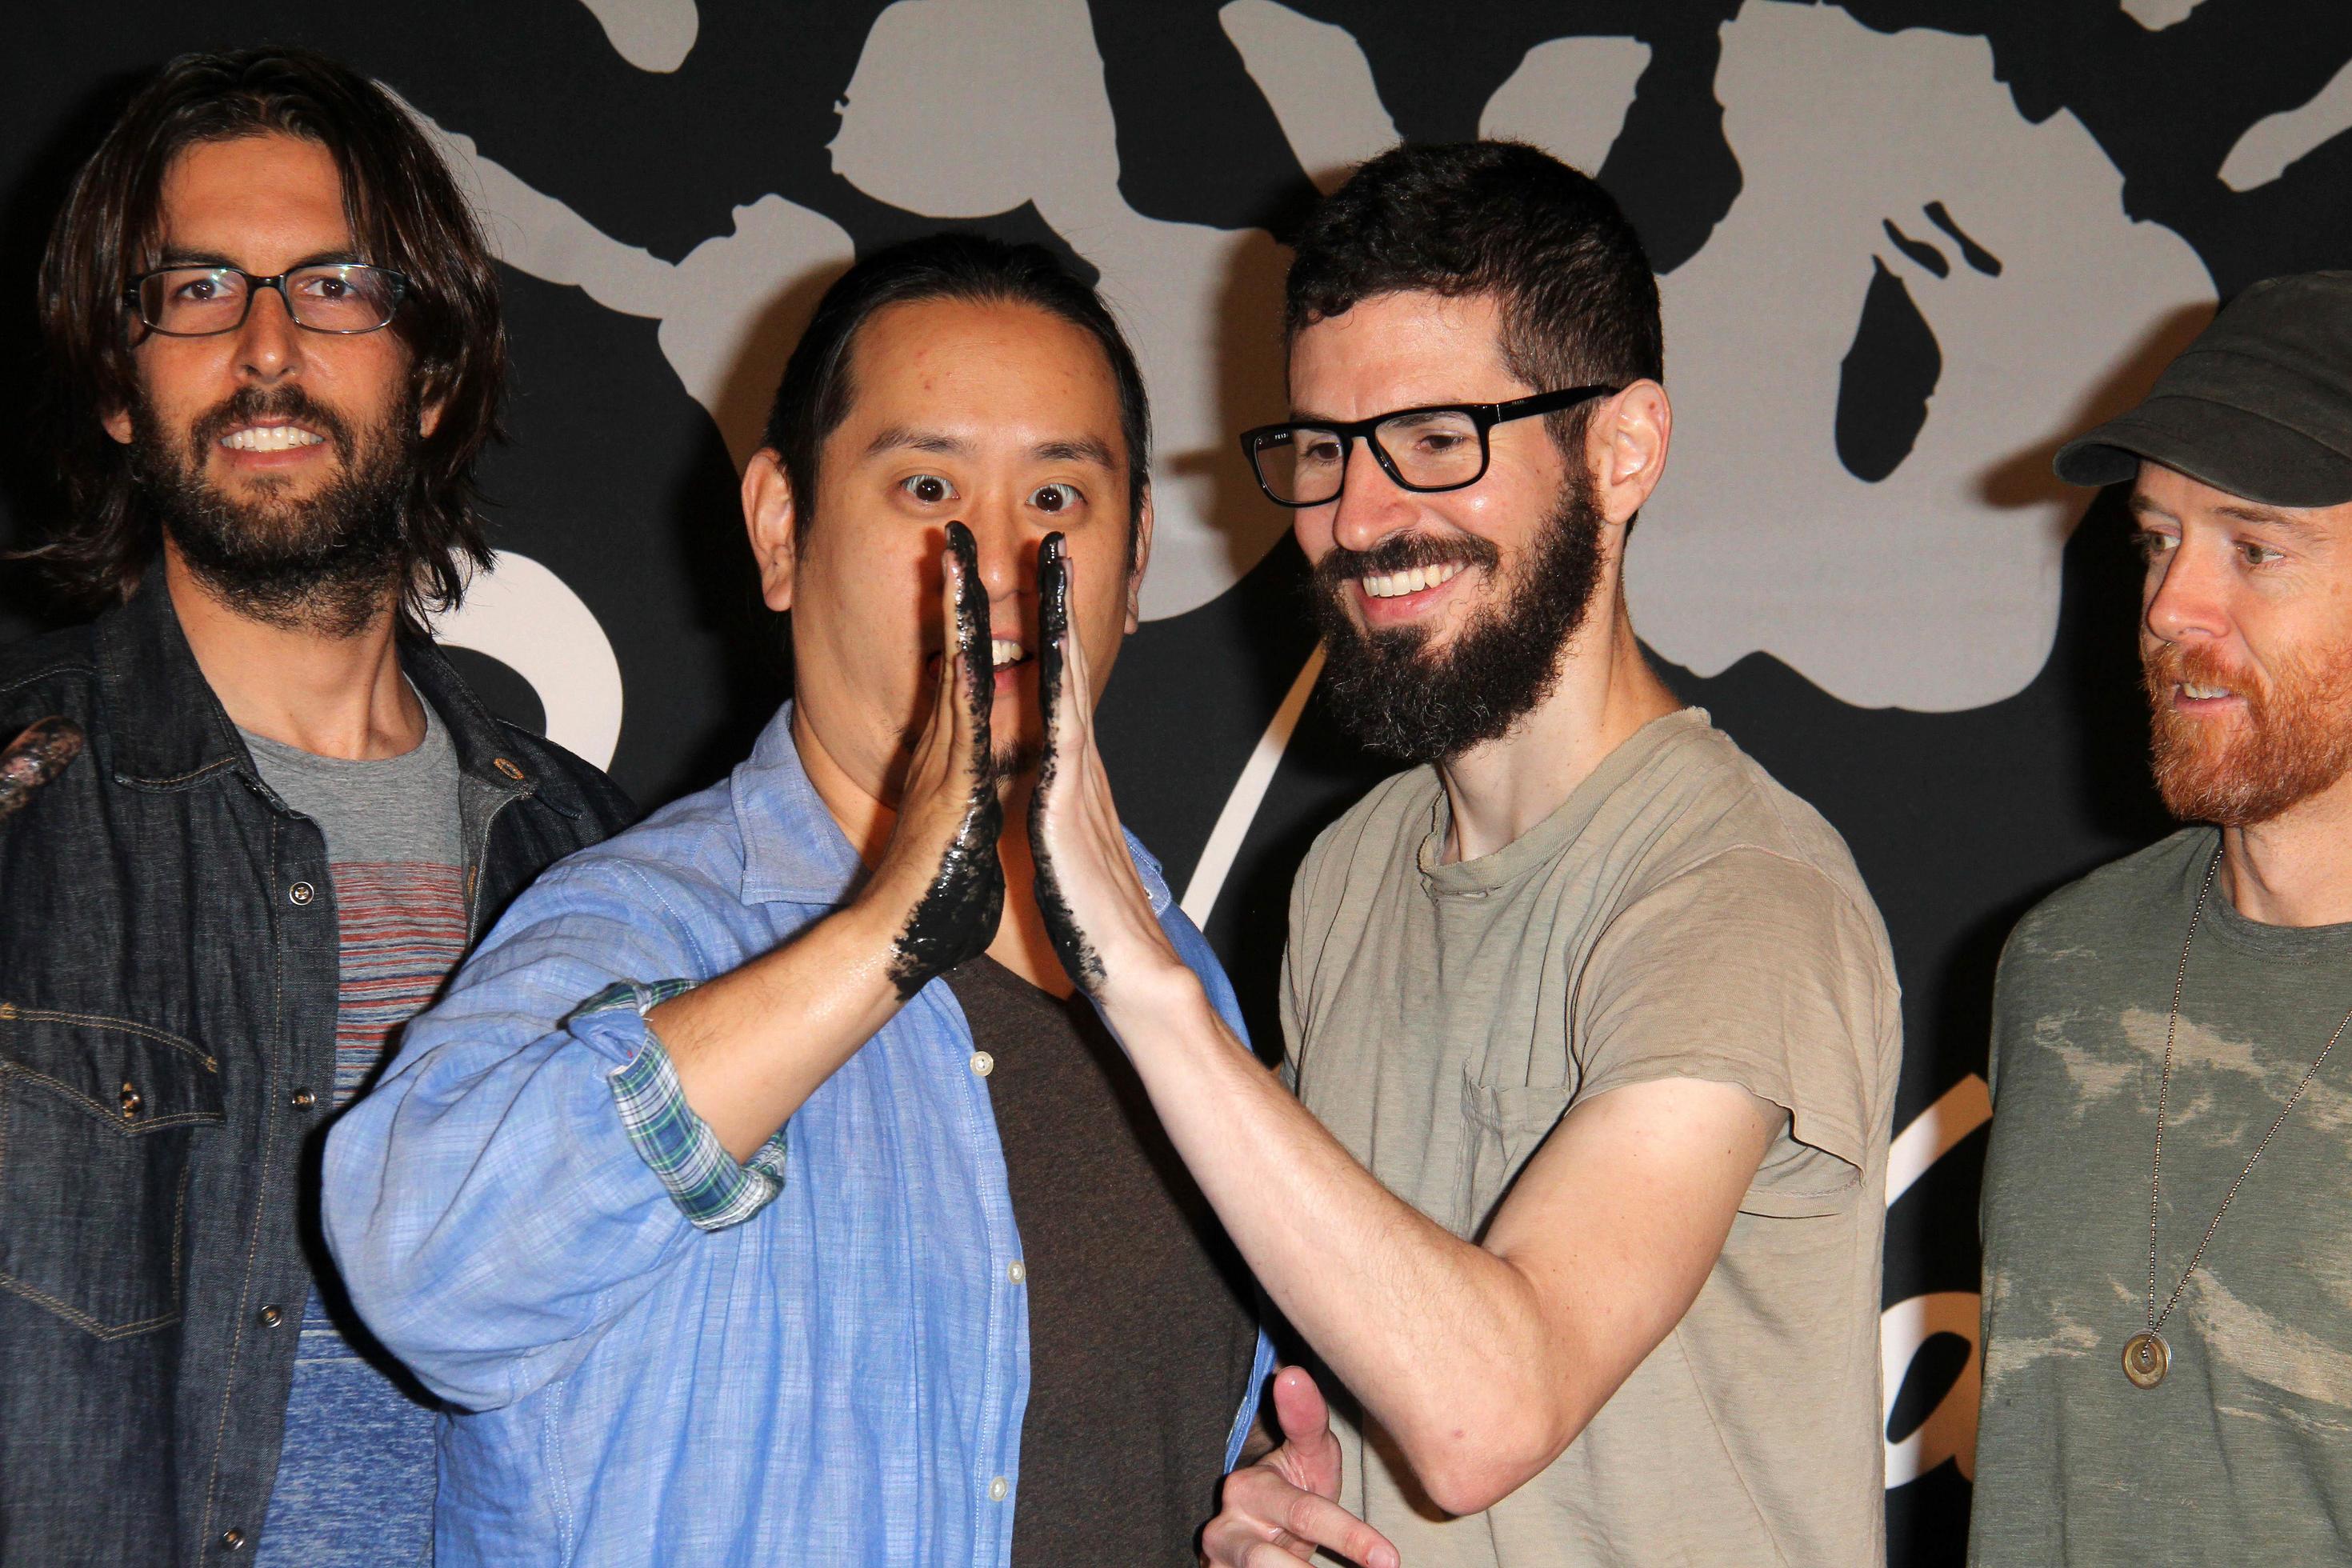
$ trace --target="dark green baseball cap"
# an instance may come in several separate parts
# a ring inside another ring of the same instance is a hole
[[[2231,301],[2161,374],[2144,403],[2061,447],[2053,466],[2059,479],[2076,485],[2101,486],[2131,480],[2141,458],[2150,459],[2212,487],[2261,504],[2301,509],[2352,502],[2352,271],[2336,270],[2275,278],[2254,284]]]

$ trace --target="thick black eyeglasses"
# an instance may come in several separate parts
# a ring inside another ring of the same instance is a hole
[[[1412,407],[1349,423],[1294,422],[1260,426],[1243,432],[1239,439],[1261,489],[1275,503],[1294,509],[1325,504],[1339,497],[1354,442],[1363,439],[1388,477],[1403,489],[1426,493],[1463,489],[1483,479],[1490,458],[1489,432],[1496,424],[1560,411],[1622,390],[1618,385],[1597,384],[1538,394],[1500,403],[1442,405]]]
[[[379,330],[391,323],[410,281],[396,270],[365,264],[329,263],[300,267],[275,276],[260,277],[226,266],[178,266],[152,271],[134,279],[125,295],[146,328],[167,336],[197,337],[232,331],[244,325],[258,291],[276,289],[295,324],[309,331],[337,334],[361,334]]]

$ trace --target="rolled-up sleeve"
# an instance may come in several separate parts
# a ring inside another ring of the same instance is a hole
[[[642,976],[709,976],[741,962],[720,910],[740,911],[732,890],[646,869],[621,857],[593,851],[557,868],[519,899],[435,1007],[411,1023],[391,1073],[331,1130],[325,1158],[321,1215],[328,1243],[353,1302],[372,1331],[436,1393],[466,1409],[498,1408],[570,1372],[615,1319],[647,1292],[670,1259],[695,1244],[710,1216],[751,1214],[782,1186],[784,1154],[781,1135],[746,1163],[720,1170],[695,1155],[699,1120],[659,1112],[664,1079],[676,1094],[676,1076],[641,1017],[660,990]]]
[[[783,1186],[786,1131],[782,1129],[745,1162],[735,1161],[709,1125],[692,1110],[665,1046],[644,1017],[654,1007],[692,988],[694,982],[676,978],[653,984],[616,983],[586,1004],[567,1020],[574,1035],[624,1057],[610,1077],[617,1111],[633,1144],[688,1220],[699,1230],[721,1230],[745,1221],[772,1200]]]

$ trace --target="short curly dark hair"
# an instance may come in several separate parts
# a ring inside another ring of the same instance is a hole
[[[135,404],[135,315],[125,300],[129,279],[157,263],[162,185],[177,156],[194,145],[274,133],[319,142],[334,157],[353,235],[367,260],[404,273],[411,286],[390,329],[410,348],[417,402],[441,408],[436,427],[422,442],[404,502],[411,569],[401,607],[409,617],[457,603],[468,566],[487,566],[490,556],[477,510],[476,463],[497,434],[507,359],[496,270],[472,206],[421,128],[386,91],[351,68],[305,49],[267,48],[178,57],[135,95],[79,174],[51,233],[37,283],[46,384],[40,413],[44,440],[57,457],[68,510],[58,533],[25,556],[45,567],[69,598],[96,606],[129,596],[160,544],[160,522],[139,493],[129,451],[104,433],[101,420]]]
[[[1494,297],[1502,308],[1502,357],[1512,374],[1537,390],[1663,378],[1663,338],[1656,281],[1638,236],[1615,202],[1595,181],[1533,146],[1507,140],[1401,146],[1369,160],[1313,211],[1298,237],[1285,291],[1287,336],[1381,294],[1411,290]],[[1589,403],[1549,421],[1563,444],[1580,437]]]

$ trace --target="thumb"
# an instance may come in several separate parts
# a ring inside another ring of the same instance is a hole
[[[1277,1423],[1301,1483],[1325,1499],[1337,1497],[1340,1478],[1340,1449],[1330,1430],[1328,1402],[1312,1377],[1302,1366],[1283,1369],[1275,1378],[1273,1394]]]

